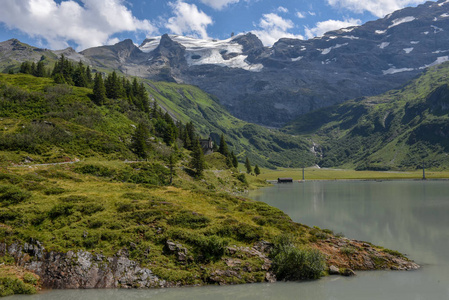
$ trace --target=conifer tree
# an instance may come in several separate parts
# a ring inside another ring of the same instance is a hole
[[[43,61],[39,61],[37,64],[35,74],[33,74],[37,77],[44,77],[46,76],[46,72],[45,67]]]
[[[106,91],[103,80],[102,76],[100,73],[96,73],[95,75],[93,91],[94,96],[93,97],[94,103],[98,105],[103,105],[105,102],[107,97],[106,96]]]
[[[193,149],[192,150],[192,158],[190,164],[190,165],[195,171],[195,177],[200,178],[203,176],[203,173],[205,166],[204,154],[202,149],[200,145],[199,139],[195,139],[192,144]]]
[[[238,168],[238,160],[236,156],[232,150],[231,154],[231,158],[232,164],[234,168]]]
[[[245,165],[247,172],[247,174],[250,174],[252,171],[252,167],[248,158],[247,156],[246,158]]]
[[[85,74],[88,85],[91,86],[91,85],[93,81],[92,74],[91,70],[89,66],[87,66],[85,72],[86,72]]]
[[[132,144],[133,150],[136,155],[141,158],[146,159],[148,156],[149,147],[147,142],[149,138],[149,131],[147,127],[144,123],[140,122],[137,126],[134,134],[132,137]]]
[[[254,174],[255,172],[256,177],[261,174],[261,172],[257,164],[256,163],[254,170]]]
[[[229,151],[227,144],[224,138],[224,135],[222,134],[220,139],[220,143],[219,147],[218,152],[222,154],[226,157],[229,157],[230,154]]]

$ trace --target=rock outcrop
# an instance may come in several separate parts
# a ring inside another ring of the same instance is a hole
[[[15,259],[17,266],[32,272],[40,276],[42,287],[58,289],[95,288],[156,288],[178,286],[178,283],[168,282],[157,277],[150,269],[142,267],[136,262],[129,259],[127,250],[122,250],[112,257],[96,254],[81,250],[64,253],[52,251],[47,251],[39,241],[34,240],[23,245],[15,244],[10,245],[0,244],[0,255],[10,254]],[[403,270],[410,270],[419,269],[418,265],[399,254],[391,251],[382,251],[377,247],[367,243],[343,238],[330,237],[324,240],[317,241],[313,246],[320,250],[326,256],[330,275],[355,276],[354,270],[373,270],[380,269]],[[272,270],[272,261],[268,257],[273,245],[265,241],[260,241],[252,247],[233,246],[227,248],[225,256],[221,259],[223,267],[218,268],[200,267],[204,272],[205,283],[223,285],[228,284],[262,282],[276,282],[276,276]],[[177,242],[167,241],[165,245],[165,250],[168,255],[175,255],[179,263],[183,265],[190,260],[186,248]],[[249,258],[257,263],[249,263],[245,258]]]
[[[17,265],[26,269],[40,276],[43,287],[57,289],[96,288],[152,288],[169,286],[167,282],[158,278],[149,269],[140,267],[136,262],[128,259],[126,251],[119,251],[115,257],[106,257],[100,254],[95,254],[85,251],[69,251],[65,253],[56,252],[52,251],[48,252],[45,249],[37,240],[32,243],[26,243],[22,246],[18,244],[13,244],[9,246],[5,244],[0,244],[0,255],[7,253],[15,258]]]

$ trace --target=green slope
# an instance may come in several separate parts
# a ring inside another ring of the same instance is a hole
[[[327,167],[343,166],[361,169],[386,170],[395,169],[413,169],[421,166],[423,162],[429,167],[436,168],[449,168],[449,89],[448,84],[449,64],[443,64],[432,68],[400,90],[394,90],[379,96],[349,101],[343,104],[319,110],[304,116],[286,126],[283,131],[290,134],[300,134],[309,137],[320,145],[322,154],[320,165]]]
[[[300,167],[313,165],[316,159],[314,154],[310,151],[311,143],[306,139],[286,134],[274,129],[268,129],[264,127],[242,121],[234,117],[218,103],[218,99],[193,86],[162,82],[148,82],[149,95],[162,106],[170,111],[174,117],[183,122],[192,121],[200,134],[205,137],[210,136],[217,142],[223,133],[230,147],[243,163],[247,155],[251,162],[268,167],[282,166],[287,167]]]

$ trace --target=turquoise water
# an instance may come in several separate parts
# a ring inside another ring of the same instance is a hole
[[[96,299],[100,300],[129,299],[299,299],[309,300],[314,299],[339,300],[378,299],[418,300],[449,299],[449,181],[331,181],[329,182],[311,182],[277,185],[250,193],[250,197],[282,209],[295,221],[311,226],[333,229],[335,233],[341,232],[348,238],[363,240],[405,253],[422,266],[421,270],[404,272],[388,271],[358,272],[356,277],[347,278],[336,276],[329,277],[316,281],[267,284],[258,284],[218,287],[179,288],[152,290],[70,290],[52,291],[32,296],[14,296],[9,299]]]

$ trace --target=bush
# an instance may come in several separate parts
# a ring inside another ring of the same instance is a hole
[[[73,205],[67,204],[57,204],[59,205],[55,205],[48,213],[48,215],[51,219],[55,219],[60,216],[68,216],[72,214],[73,212]]]
[[[210,219],[204,216],[196,214],[197,213],[191,212],[183,212],[181,213],[176,215],[171,219],[167,222],[171,225],[175,225],[183,227],[195,229],[197,228],[201,228],[205,227],[209,222],[210,224]]]
[[[44,189],[44,194],[47,195],[57,195],[61,194],[65,192],[65,189],[58,187],[52,187],[50,188],[49,188],[45,190]]]
[[[22,202],[30,198],[31,197],[31,193],[27,191],[24,191],[17,187],[13,186],[0,186],[0,203],[1,203],[5,205],[13,204],[17,204]]]
[[[298,248],[294,245],[291,237],[286,235],[281,235],[275,242],[272,252],[270,253],[273,263],[273,270],[279,280],[298,280],[317,279],[321,277],[326,266],[324,257],[322,253],[316,249],[304,248]]]
[[[245,174],[242,173],[236,176],[236,178],[240,181],[245,184],[248,184]]]
[[[0,296],[7,296],[17,294],[34,294],[36,293],[36,289],[32,285],[25,283],[22,281],[18,279],[8,278],[0,278]]]

